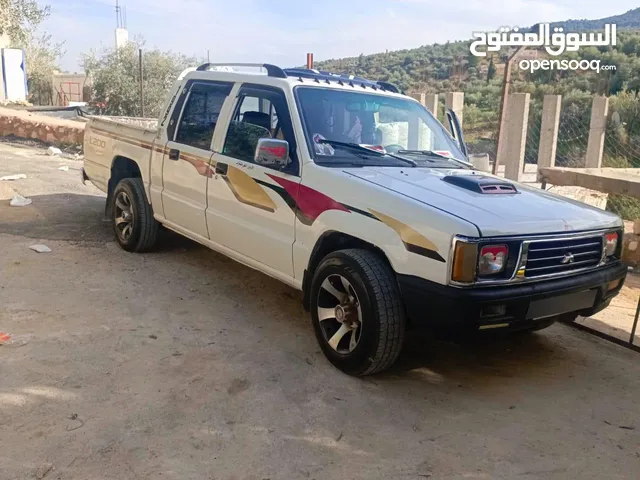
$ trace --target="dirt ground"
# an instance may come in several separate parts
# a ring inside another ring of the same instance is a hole
[[[336,370],[322,357],[296,291],[205,248],[171,234],[165,234],[157,252],[143,255],[125,253],[113,243],[109,226],[102,218],[103,198],[93,187],[80,185],[80,162],[47,157],[39,150],[0,144],[0,176],[23,172],[27,179],[0,183],[0,332],[31,336],[25,346],[0,346],[0,479],[258,479],[604,479],[638,478],[640,463],[640,367],[637,353],[560,324],[533,335],[488,339],[468,344],[447,343],[422,335],[411,335],[397,366],[391,372],[365,379],[350,378]],[[34,200],[28,207],[9,207],[7,199],[13,189]],[[38,254],[27,247],[44,242],[53,252]]]

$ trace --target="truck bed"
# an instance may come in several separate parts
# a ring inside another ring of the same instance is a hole
[[[147,189],[150,157],[157,134],[157,120],[126,117],[91,117],[86,125],[84,142],[85,160],[84,168],[87,175],[92,183],[102,191],[107,191],[111,168],[114,158],[121,157],[132,159],[139,165]]]

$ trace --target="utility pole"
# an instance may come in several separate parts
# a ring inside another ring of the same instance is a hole
[[[144,108],[144,101],[143,78],[143,58],[142,49],[139,49],[139,71],[140,93],[140,103],[141,117],[145,117]]]
[[[496,157],[493,165],[492,174],[497,175],[499,163],[498,159],[499,157],[498,153],[500,152],[503,145],[504,137],[503,133],[505,129],[506,113],[506,105],[508,101],[511,79],[511,67],[517,58],[517,57],[527,46],[520,46],[508,59],[505,65],[502,95],[499,112],[499,123],[497,135],[497,146]]]

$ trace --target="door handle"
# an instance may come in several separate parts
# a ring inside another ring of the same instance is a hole
[[[176,149],[170,149],[169,155],[169,159],[172,160],[179,160],[180,155],[180,151]]]
[[[228,171],[228,165],[225,163],[217,162],[215,168],[215,174],[223,175],[227,175]]]

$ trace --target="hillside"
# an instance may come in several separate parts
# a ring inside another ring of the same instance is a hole
[[[583,165],[588,138],[591,103],[594,95],[609,95],[610,121],[605,141],[604,164],[611,166],[640,166],[640,7],[622,15],[596,20],[571,20],[563,23],[567,31],[602,29],[605,23],[618,23],[617,45],[581,48],[578,52],[564,52],[561,59],[574,60],[599,60],[601,65],[612,65],[614,69],[597,72],[588,70],[540,70],[533,72],[520,70],[516,64],[513,70],[511,91],[524,92],[531,94],[529,126],[525,157],[527,162],[535,162],[537,158],[542,102],[546,94],[563,95],[557,161],[559,165]],[[404,90],[434,93],[462,90],[465,94],[464,127],[470,152],[487,153],[495,159],[496,149],[496,137],[504,62],[510,53],[507,49],[480,59],[469,52],[470,40],[420,46],[416,48],[317,62],[316,68],[393,82]],[[629,203],[632,207],[621,205],[618,210],[627,216],[640,215],[640,204]],[[528,49],[524,54],[529,59],[548,59],[546,51]]]
[[[317,62],[316,68],[343,73],[357,74],[395,83],[405,90],[418,89],[426,91],[440,91],[444,89],[468,87],[468,83],[480,78],[492,77],[496,73],[501,73],[501,66],[509,52],[505,50],[491,59],[474,58],[469,51],[470,39],[440,44],[426,45],[411,49],[402,50]],[[640,56],[640,38],[636,32],[640,32],[640,7],[622,14],[595,20],[570,20],[551,24],[564,26],[566,31],[601,30],[606,23],[616,23],[618,27],[618,41],[616,47],[587,48],[573,54],[567,54],[562,58],[596,59],[616,65],[633,65]],[[610,89],[598,82],[593,82],[587,90],[594,93],[616,93],[632,72],[623,66],[623,71],[613,82]],[[564,72],[561,78],[571,77],[574,72]],[[622,58],[620,54],[631,58]],[[580,89],[585,89],[583,84]],[[551,80],[545,77],[545,81]]]
[[[553,23],[552,26],[563,26],[567,31],[576,32],[594,30],[599,30],[603,28],[605,24],[616,24],[618,29],[640,29],[640,7],[628,11],[623,14],[608,17],[595,20],[578,19],[572,19],[561,22]]]

